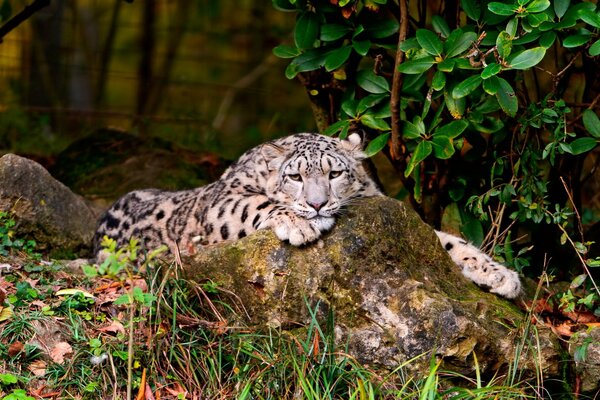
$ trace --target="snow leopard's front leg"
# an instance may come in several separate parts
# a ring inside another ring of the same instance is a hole
[[[268,217],[260,224],[259,229],[263,229],[268,228],[272,229],[280,240],[287,240],[291,244],[295,246],[299,246],[313,242],[320,238],[324,232],[329,231],[333,226],[335,222],[335,218],[331,217],[318,217],[310,219],[306,219],[299,216],[292,212],[282,208],[276,208],[269,213]]]
[[[444,232],[436,231],[438,237],[444,247],[448,252],[453,261],[461,268],[463,275],[471,280],[479,286],[489,288],[490,292],[509,298],[515,298],[521,293],[521,283],[516,272],[494,261],[479,249],[460,238]]]

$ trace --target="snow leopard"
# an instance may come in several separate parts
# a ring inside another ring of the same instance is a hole
[[[353,133],[343,139],[312,133],[298,133],[262,144],[247,151],[223,173],[220,179],[206,186],[183,191],[139,190],[128,193],[114,203],[101,218],[94,239],[94,251],[99,260],[102,255],[101,241],[104,236],[114,239],[118,245],[124,245],[133,237],[141,239],[145,249],[152,249],[164,244],[177,257],[183,253],[192,253],[199,247],[242,238],[259,229],[272,229],[278,238],[295,246],[300,246],[314,242],[333,227],[336,215],[355,199],[384,195],[366,167],[363,139],[359,133]],[[516,298],[521,291],[521,284],[517,273],[494,261],[479,249],[460,238],[444,232],[435,231],[441,243],[466,277],[493,293],[509,298]]]

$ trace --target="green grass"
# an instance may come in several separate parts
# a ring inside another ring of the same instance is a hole
[[[333,311],[323,321],[309,308],[312,317],[309,323],[291,331],[250,325],[240,299],[214,282],[195,283],[179,279],[170,265],[153,262],[143,264],[144,275],[136,274],[136,245],[133,241],[126,249],[112,249],[112,255],[104,265],[84,268],[87,274],[76,274],[56,264],[47,265],[21,247],[5,246],[0,261],[15,267],[0,276],[0,284],[7,293],[0,311],[0,399],[27,399],[42,395],[64,398],[96,399],[100,398],[135,399],[144,390],[150,390],[155,398],[260,399],[408,399],[522,399],[551,398],[544,389],[542,376],[524,377],[517,361],[505,375],[483,377],[477,359],[473,359],[474,375],[468,376],[444,371],[438,361],[429,354],[424,354],[389,371],[362,364],[347,353],[343,343],[336,343],[334,329],[335,315]],[[71,349],[63,354],[64,362],[56,355],[57,343],[68,343]],[[40,324],[47,326],[55,341],[40,335]],[[530,332],[530,316],[519,329]],[[429,367],[415,373],[417,363],[426,365],[429,358]],[[524,343],[520,349],[536,348],[535,343]]]

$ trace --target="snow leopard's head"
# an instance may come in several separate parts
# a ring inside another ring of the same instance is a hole
[[[283,147],[272,144],[264,145],[261,152],[267,163],[270,173],[267,191],[269,197],[289,206],[298,216],[307,219],[318,217],[331,217],[338,213],[343,206],[349,203],[352,199],[382,195],[363,165],[363,161],[366,157],[362,150],[363,144],[361,136],[357,133],[350,134],[345,140],[309,133],[295,135],[291,145]]]

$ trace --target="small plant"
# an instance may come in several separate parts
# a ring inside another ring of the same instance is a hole
[[[33,252],[36,246],[35,240],[24,240],[19,238],[15,238],[15,233],[13,229],[15,227],[16,223],[11,213],[4,211],[0,211],[0,256],[7,256],[13,252],[18,251],[24,252],[31,257],[39,258],[39,255]]]

